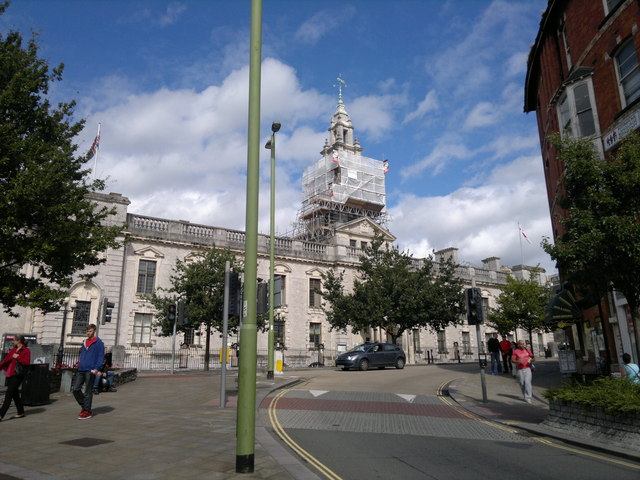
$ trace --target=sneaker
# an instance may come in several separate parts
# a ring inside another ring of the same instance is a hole
[[[92,389],[92,394],[95,395],[99,395],[100,393],[101,392],[97,389]]]
[[[528,404],[532,404],[532,402],[531,398],[526,398],[525,400]]]
[[[77,418],[81,420],[88,419],[92,418],[92,413],[89,411],[85,411]]]
[[[83,409],[82,409],[78,416],[78,419],[82,419],[85,414],[85,410]]]
[[[117,389],[116,389],[112,387],[111,387],[106,391],[109,392],[113,392],[113,393],[117,392]]]

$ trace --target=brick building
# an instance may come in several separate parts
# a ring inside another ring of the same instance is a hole
[[[637,129],[640,124],[640,71],[638,63],[640,4],[637,0],[549,0],[547,8],[543,13],[538,34],[529,54],[524,97],[524,112],[536,112],[554,238],[563,232],[557,217],[563,214],[558,202],[562,187],[563,168],[550,141],[553,134],[560,133],[564,137],[593,139],[595,148],[604,159],[628,132]],[[640,326],[633,325],[626,300],[619,294],[614,292],[601,301],[604,309],[602,322],[597,307],[584,311],[584,321],[567,329],[571,344],[581,355],[579,360],[595,366],[607,349],[603,343],[593,342],[594,332],[605,337],[614,364],[623,352],[638,352],[633,332]]]

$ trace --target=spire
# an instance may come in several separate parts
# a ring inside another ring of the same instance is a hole
[[[336,80],[337,80],[338,84],[332,86],[339,88],[338,89],[339,93],[338,104],[339,105],[343,104],[342,95],[342,88],[347,86],[346,82],[344,80],[341,76],[341,72],[339,74]]]

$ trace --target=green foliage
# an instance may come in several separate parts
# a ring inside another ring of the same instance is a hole
[[[597,379],[589,385],[577,383],[557,389],[551,389],[544,392],[544,396],[549,400],[562,401],[593,408],[601,408],[607,412],[623,414],[640,413],[640,385],[634,384],[626,378],[620,379],[608,376]]]
[[[549,330],[544,323],[546,306],[551,298],[551,293],[548,286],[539,284],[535,277],[535,271],[531,278],[527,280],[516,279],[512,277],[507,277],[507,282],[497,300],[497,307],[489,313],[488,323],[496,328],[500,334],[504,335],[518,328],[522,328],[529,332],[530,338],[532,330]]]
[[[344,330],[365,331],[369,328],[381,327],[396,341],[406,330],[416,328],[429,328],[435,331],[459,322],[465,310],[462,280],[455,275],[456,264],[449,259],[436,264],[431,257],[420,262],[414,261],[410,255],[386,244],[380,236],[376,236],[369,247],[364,249],[351,294],[344,292],[344,274],[328,271],[323,277],[323,289],[319,292],[324,299],[323,308],[333,329]]]
[[[88,181],[88,172],[83,166],[85,158],[75,156],[76,146],[72,140],[82,131],[84,122],[71,122],[76,102],[60,103],[54,109],[47,98],[50,84],[62,78],[63,65],[50,71],[46,61],[38,57],[38,44],[32,39],[25,46],[19,33],[11,31],[0,35],[0,162],[0,279],[0,302],[9,314],[16,305],[38,308],[46,312],[55,310],[71,284],[74,273],[104,262],[105,258],[99,254],[110,247],[115,248],[119,245],[115,240],[122,226],[103,226],[103,222],[113,211],[96,207],[86,194],[104,189],[104,181]],[[24,265],[34,265],[36,275],[27,275],[23,269]],[[0,3],[0,16],[6,10],[8,2]]]
[[[172,286],[168,289],[160,289],[148,298],[157,310],[155,326],[164,337],[172,334],[173,326],[166,318],[168,304],[176,302],[176,298],[182,298],[186,302],[188,314],[188,322],[177,329],[181,331],[198,328],[202,325],[222,331],[224,300],[224,283],[225,263],[229,260],[232,271],[240,272],[242,268],[238,263],[233,253],[228,250],[214,248],[205,252],[195,261],[185,262],[177,259],[175,270],[175,274],[171,276]],[[239,325],[239,318],[229,318],[229,331],[235,332]]]
[[[640,136],[634,132],[626,137],[613,157],[608,161],[601,160],[590,139],[582,139],[561,141],[556,137],[556,145],[564,168],[563,189],[558,204],[567,211],[559,220],[564,230],[557,238],[554,246],[548,238],[543,241],[543,247],[557,263],[558,268],[566,280],[577,286],[580,294],[591,304],[596,303],[612,286],[625,295],[635,316],[640,298],[640,247],[640,194]]]

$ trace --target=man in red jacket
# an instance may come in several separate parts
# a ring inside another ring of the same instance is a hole
[[[511,359],[512,349],[512,343],[503,335],[501,340],[499,344],[501,350],[503,363],[503,372],[506,374],[508,371],[513,377],[513,367]]]

